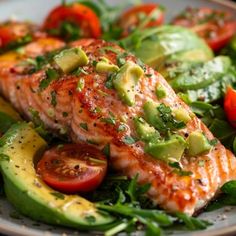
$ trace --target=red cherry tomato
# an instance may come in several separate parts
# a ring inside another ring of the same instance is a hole
[[[0,25],[0,48],[4,48],[8,46],[10,44],[22,39],[27,35],[32,35],[34,30],[34,26],[30,24],[18,22],[7,22]]]
[[[224,109],[226,113],[227,117],[229,121],[232,125],[234,127],[236,127],[236,89],[235,91],[232,87],[228,87],[225,97],[224,102]]]
[[[42,158],[37,165],[37,172],[48,185],[55,189],[66,193],[87,192],[91,191],[97,188],[101,183],[105,176],[107,169],[107,161],[105,157],[101,152],[90,146],[85,144],[67,144],[60,148],[55,147],[45,152]]]
[[[154,3],[148,3],[146,4],[142,4],[131,8],[122,14],[119,20],[118,24],[123,30],[123,35],[124,37],[128,35],[138,26],[144,22],[145,22],[145,18],[146,20],[149,15],[152,18],[146,22],[143,26],[145,28],[151,27],[158,26],[162,24],[164,20],[164,16],[162,8],[161,10],[158,5]]]
[[[76,27],[79,32],[79,37],[85,37],[100,38],[101,36],[101,30],[100,21],[96,14],[88,7],[84,5],[77,3],[72,3],[74,4],[66,5],[61,5],[53,9],[49,14],[44,22],[43,27],[43,29],[49,32],[51,31],[60,30],[64,22],[69,23],[73,25],[73,27]],[[58,32],[59,36],[64,36],[66,35],[61,35]]]
[[[185,27],[191,28],[195,32],[201,37],[206,40],[208,44],[214,51],[218,51],[222,48],[228,43],[235,33],[236,29],[236,21],[234,21],[230,13],[225,12],[208,8],[187,8],[182,14],[178,16],[174,19],[173,24],[178,25]]]

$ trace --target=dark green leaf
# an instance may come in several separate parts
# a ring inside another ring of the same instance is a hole
[[[106,144],[103,149],[102,151],[107,158],[111,157],[110,156],[110,144]]]
[[[180,220],[184,222],[184,223],[188,229],[193,230],[206,229],[207,227],[207,226],[211,225],[211,223],[194,217],[189,216],[183,213],[178,212],[177,214],[176,212],[176,217]]]
[[[235,196],[236,198],[236,180],[231,180],[233,181],[230,181],[226,183],[221,187],[221,191],[226,194],[233,196]]]

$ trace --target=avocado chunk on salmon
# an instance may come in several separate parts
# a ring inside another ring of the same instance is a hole
[[[208,140],[202,132],[198,131],[193,131],[189,136],[187,140],[188,146],[188,154],[191,156],[195,156],[200,154],[209,152],[212,147]]]
[[[166,162],[176,161],[180,161],[181,158],[185,150],[186,146],[186,142],[182,136],[178,135],[173,135],[168,139],[170,140],[165,140],[157,142],[151,143],[153,142],[147,143],[149,144],[145,146],[145,152],[149,154],[155,158]]]
[[[52,189],[41,180],[36,173],[34,166],[37,160],[46,148],[47,144],[28,123],[17,123],[10,128],[0,140],[0,166],[3,177],[6,196],[10,203],[12,203],[18,211],[32,219],[55,225],[59,225],[77,228],[86,230],[96,229],[96,227],[112,222],[113,218],[106,214],[99,213],[94,204],[77,195],[65,195]]]
[[[120,69],[116,75],[113,81],[113,85],[116,90],[118,94],[118,95],[123,102],[124,103],[129,106],[133,106],[135,103],[136,90],[136,86],[140,78],[143,76],[144,72],[140,66],[132,62],[126,62]]]

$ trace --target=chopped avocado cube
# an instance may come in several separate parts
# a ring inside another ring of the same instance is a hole
[[[160,99],[165,98],[167,94],[166,95],[166,91],[162,85],[158,84],[157,88],[156,86],[156,92],[155,90],[157,98]]]
[[[123,102],[129,106],[133,106],[135,103],[135,98],[136,92],[135,88],[139,79],[143,76],[144,72],[141,67],[133,62],[129,61],[130,62],[127,62],[121,67],[113,81],[113,85],[114,87],[117,91],[119,96]]]
[[[193,156],[208,152],[212,147],[209,142],[207,138],[205,136],[201,131],[193,131],[189,136],[187,140],[188,148],[188,149],[187,153],[191,156]]]
[[[114,72],[117,72],[119,69],[119,67],[113,64],[106,58],[102,58],[102,60],[97,63],[96,66],[96,71],[100,73],[107,73],[112,72],[110,73]]]
[[[155,158],[164,161],[168,162],[171,161],[180,161],[186,147],[186,142],[182,136],[178,135],[172,135],[169,140],[157,142],[152,142],[148,143],[145,147],[145,152],[149,154]]]
[[[190,115],[189,115],[188,111],[182,108],[178,108],[178,109],[173,110],[173,112],[175,119],[179,121],[183,121],[184,123],[188,123],[191,119]]]
[[[88,64],[89,60],[86,54],[80,47],[75,47],[77,48],[66,49],[61,52],[54,57],[54,60],[58,67],[65,73],[69,73],[73,71],[80,66],[84,66]]]
[[[145,119],[150,125],[156,127],[154,128],[159,129],[161,130],[165,129],[165,125],[160,116],[160,114],[158,110],[157,111],[158,104],[152,101],[147,101],[144,105],[143,110],[144,108],[144,115]]]
[[[147,142],[154,141],[160,139],[160,135],[158,131],[153,127],[148,124],[143,118],[139,117],[140,118],[135,118],[134,120],[136,131],[138,135],[138,136],[142,141]]]
[[[35,220],[51,224],[72,227],[78,229],[96,229],[96,227],[112,222],[113,218],[107,214],[103,214],[98,211],[95,205],[82,197],[78,195],[69,195],[63,194],[54,190],[47,185],[42,180],[37,174],[34,166],[42,155],[48,145],[28,123],[17,123],[12,126],[0,140],[0,144],[1,148],[0,153],[2,158],[0,158],[0,169],[3,176],[5,193],[8,200],[21,213]],[[93,221],[89,220],[91,217]]]

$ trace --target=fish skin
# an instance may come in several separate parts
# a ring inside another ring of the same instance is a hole
[[[139,81],[137,87],[136,106],[129,107],[122,102],[114,89],[108,89],[105,85],[107,78],[107,73],[96,73],[92,61],[98,61],[101,57],[105,57],[117,65],[117,54],[112,51],[100,50],[109,46],[123,54],[124,50],[112,43],[108,43],[101,40],[88,40],[84,39],[72,43],[70,47],[81,46],[88,56],[90,61],[89,65],[82,68],[88,73],[77,76],[73,75],[62,75],[58,80],[54,81],[44,90],[39,90],[40,81],[45,78],[45,71],[47,66],[38,72],[29,75],[20,73],[13,69],[24,59],[18,58],[6,63],[2,58],[7,55],[0,56],[0,91],[15,107],[19,112],[29,119],[33,119],[29,107],[38,111],[40,118],[48,129],[58,134],[64,132],[74,143],[86,142],[93,143],[98,149],[103,149],[105,145],[110,144],[110,164],[114,169],[131,178],[138,174],[138,180],[140,184],[150,183],[151,187],[147,195],[153,202],[169,212],[179,211],[191,215],[203,207],[218,194],[220,187],[226,182],[236,178],[236,157],[219,142],[211,149],[209,153],[191,158],[185,155],[181,159],[181,165],[185,171],[191,171],[193,175],[185,176],[180,176],[168,164],[153,157],[144,152],[144,143],[140,141],[129,145],[124,142],[125,137],[136,136],[133,118],[143,114],[143,105],[148,100],[152,100],[158,103],[163,103],[173,108],[185,108],[193,118],[187,124],[185,128],[176,132],[184,137],[193,131],[201,129],[209,140],[215,138],[205,125],[193,114],[188,106],[178,97],[170,86],[160,74],[148,66],[144,66],[145,74]],[[55,40],[46,50],[41,42],[35,42],[26,46],[33,51],[28,55],[33,57],[64,46],[63,42]],[[168,95],[159,101],[155,94],[156,84],[162,85],[166,90]],[[77,82],[83,78],[85,85],[81,92],[77,90]],[[108,118],[113,114],[115,118],[115,124],[104,123],[104,118]],[[54,90],[56,93],[57,103],[54,107],[51,103],[51,94]],[[127,55],[125,60],[139,63],[133,55]],[[122,123],[125,118],[125,130],[119,133],[118,128]],[[87,122],[88,130],[83,129],[79,124]]]

